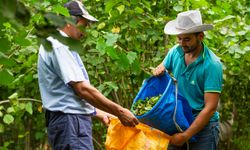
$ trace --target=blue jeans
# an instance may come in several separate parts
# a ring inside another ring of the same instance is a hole
[[[91,118],[92,117],[78,114],[65,114],[61,112],[55,112],[47,111],[46,114],[47,126],[48,136],[49,142],[53,150],[93,150],[92,133],[92,123]]]
[[[195,142],[189,142],[189,150],[216,150],[218,149],[219,135],[219,123],[217,122],[210,122],[205,128],[195,135],[195,137],[197,141]],[[172,145],[169,145],[168,150],[188,150],[187,148],[187,144],[184,144],[184,145],[180,147]]]

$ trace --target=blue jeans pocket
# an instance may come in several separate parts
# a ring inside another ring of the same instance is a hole
[[[219,124],[217,123],[213,125],[212,124],[211,128],[214,139],[215,145],[215,147],[217,147],[219,142],[219,132],[220,134]]]
[[[48,129],[48,138],[50,145],[51,143],[52,148],[57,149],[56,147],[57,147],[62,144],[64,143],[66,137],[67,137],[65,133],[65,124],[57,124],[53,126],[49,126]]]

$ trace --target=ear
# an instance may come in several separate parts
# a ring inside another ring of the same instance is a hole
[[[69,23],[68,22],[66,26],[69,28],[71,28],[73,25]]]
[[[203,40],[205,35],[204,36],[204,32],[200,32],[198,35],[199,40],[202,41]]]

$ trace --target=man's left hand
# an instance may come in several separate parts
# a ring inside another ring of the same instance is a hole
[[[101,121],[104,125],[108,127],[109,125],[111,117],[112,118],[117,116],[111,115],[113,114],[108,113],[96,108],[96,116],[95,117]]]
[[[172,136],[172,137],[170,141],[170,144],[178,146],[182,146],[187,140],[188,142],[188,138],[185,133],[177,133],[173,135]]]

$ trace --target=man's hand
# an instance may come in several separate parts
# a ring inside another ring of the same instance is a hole
[[[154,72],[152,72],[154,76],[158,76],[163,74],[165,71],[166,70],[162,62],[161,64],[156,67],[153,71]]]
[[[172,136],[172,137],[170,141],[170,144],[178,146],[182,146],[186,141],[188,141],[189,138],[188,137],[185,133],[177,133],[173,135]]]
[[[110,122],[110,119],[114,117],[117,117],[109,113],[103,111],[97,108],[96,109],[96,116],[95,117],[101,121],[104,125],[108,127]]]
[[[126,108],[122,108],[120,111],[120,112],[118,116],[119,119],[124,126],[129,126],[133,127],[137,125],[139,122],[137,118],[127,109]]]

